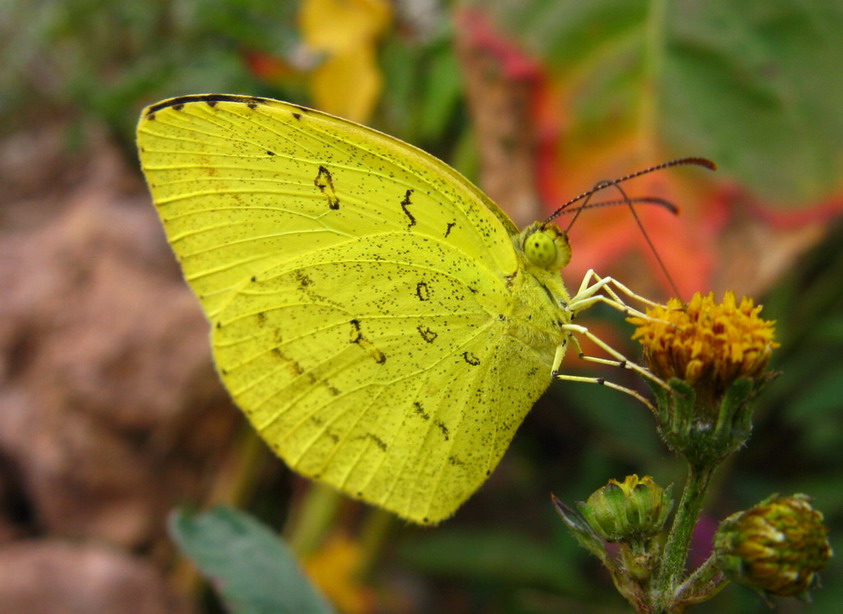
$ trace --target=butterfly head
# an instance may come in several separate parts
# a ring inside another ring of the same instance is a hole
[[[560,229],[553,223],[536,222],[524,229],[520,235],[521,239],[520,246],[528,262],[534,266],[553,271],[558,271],[567,265],[571,257],[571,249],[566,232]]]

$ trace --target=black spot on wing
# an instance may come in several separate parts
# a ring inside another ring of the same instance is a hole
[[[424,420],[429,420],[430,416],[424,409],[420,402],[417,401],[413,403],[414,410],[416,415],[420,416]]]
[[[437,420],[433,422],[443,435],[445,441],[449,441],[449,430],[445,424],[441,420]]]
[[[353,318],[350,322],[352,328],[351,335],[351,343],[359,343],[362,339],[359,321]]]
[[[356,344],[369,353],[376,363],[381,364],[385,363],[386,359],[385,354],[381,351],[370,341],[362,334],[361,326],[359,320],[355,319],[350,320],[351,330],[350,342]]]
[[[429,328],[422,325],[418,325],[417,329],[425,342],[431,343],[437,338],[438,334]]]
[[[335,191],[332,174],[324,165],[319,165],[316,178],[314,180],[314,184],[326,198],[329,208],[333,210],[339,209],[340,203]]]
[[[323,383],[328,391],[332,396],[339,396],[341,393],[341,391],[328,381],[326,379]]]
[[[422,301],[426,301],[430,299],[430,293],[429,288],[427,283],[423,281],[417,283],[416,291],[418,298]]]
[[[452,465],[453,466],[465,466],[465,462],[463,461],[458,457],[454,455],[452,455],[448,457],[448,463]]]
[[[456,226],[456,222],[448,222],[446,230],[444,234],[444,238],[447,238],[451,232],[452,228]]]
[[[373,433],[366,433],[365,438],[373,442],[381,451],[386,452],[388,448],[386,443],[379,437]]]
[[[462,355],[465,361],[469,364],[473,366],[477,366],[480,364],[480,360],[477,356],[470,352],[466,351]]]
[[[410,197],[414,191],[413,189],[407,189],[405,193],[404,198],[400,204],[405,214],[410,220],[407,228],[408,230],[416,224],[416,219],[413,215],[408,209],[408,206],[413,204],[410,199]]]

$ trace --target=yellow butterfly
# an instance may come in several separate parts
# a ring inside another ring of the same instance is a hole
[[[418,523],[436,523],[449,516],[489,477],[528,411],[550,383],[572,332],[588,332],[570,322],[574,314],[597,301],[619,303],[594,293],[612,280],[588,275],[576,296],[569,297],[559,273],[571,256],[566,234],[551,223],[534,223],[520,233],[503,211],[460,174],[425,152],[377,131],[310,109],[269,99],[229,95],[194,95],[167,100],[144,109],[137,132],[142,167],[168,239],[212,326],[213,355],[225,386],[267,443],[296,471]]]

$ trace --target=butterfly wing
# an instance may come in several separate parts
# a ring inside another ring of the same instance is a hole
[[[513,311],[512,279],[522,266],[512,244],[513,225],[486,197],[454,171],[428,154],[370,129],[308,109],[271,100],[226,96],[191,96],[147,108],[137,129],[142,165],[171,245],[212,324],[214,357],[227,388],[266,441],[296,470],[417,522],[436,522],[448,516],[483,483],[499,460],[524,416],[547,385],[547,351],[539,351],[509,334],[505,323]]]
[[[444,240],[492,270],[513,273],[518,265],[508,237],[518,230],[488,198],[447,165],[416,148],[368,128],[317,111],[269,99],[219,95],[174,98],[145,109],[138,127],[138,141],[142,166],[158,210],[188,280],[212,317],[251,275],[277,263],[372,232],[390,231],[426,234]]]

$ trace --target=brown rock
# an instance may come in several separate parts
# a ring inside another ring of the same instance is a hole
[[[177,597],[150,562],[102,545],[63,542],[58,540],[30,540],[17,542],[0,550],[0,612],[35,614],[184,614],[192,611],[183,600]]]
[[[43,224],[17,224],[0,239],[0,454],[18,473],[18,481],[39,531],[67,536],[92,537],[131,548],[148,547],[162,539],[165,514],[179,502],[200,502],[219,458],[228,449],[231,432],[240,419],[217,380],[210,361],[207,324],[179,274],[164,240],[154,211],[133,174],[127,173],[118,154],[103,144],[88,165],[86,178],[60,199],[39,204],[43,207],[54,205],[58,213]]]

